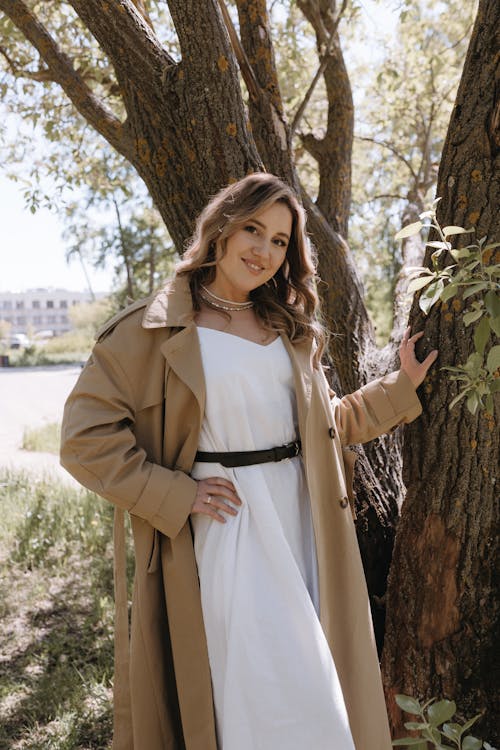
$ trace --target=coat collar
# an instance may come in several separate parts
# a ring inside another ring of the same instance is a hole
[[[170,280],[152,297],[145,310],[142,321],[142,327],[147,328],[174,327],[184,327],[194,321],[194,315],[191,292],[187,275],[180,276],[176,275]]]

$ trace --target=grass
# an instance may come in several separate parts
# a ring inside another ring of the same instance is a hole
[[[16,350],[8,352],[10,367],[21,367],[44,366],[71,364],[85,362],[89,356],[90,350],[67,350],[64,352],[57,352],[46,351],[43,347],[31,346],[24,349]]]
[[[49,423],[38,428],[25,428],[23,435],[22,445],[22,449],[29,451],[35,451],[48,452],[58,454],[59,450],[61,433],[61,428],[59,423]]]
[[[27,347],[13,350],[0,347],[0,354],[7,354],[9,358],[9,366],[16,367],[45,366],[60,364],[72,364],[86,361],[94,344],[94,336],[92,330],[75,330],[39,343],[34,343]]]
[[[55,481],[34,481],[30,474],[0,471],[0,644],[2,677],[0,683],[0,747],[15,750],[109,750],[111,739],[112,717],[111,701],[113,660],[112,506],[85,490],[73,489]]]

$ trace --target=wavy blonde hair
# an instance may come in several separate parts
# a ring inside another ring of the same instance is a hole
[[[201,308],[200,286],[209,284],[215,279],[217,246],[223,255],[226,251],[227,239],[253,216],[278,201],[287,205],[292,215],[292,230],[284,262],[271,280],[250,292],[250,298],[254,303],[254,310],[266,330],[285,334],[295,343],[311,338],[315,346],[313,362],[318,367],[325,344],[325,332],[317,317],[319,310],[319,301],[315,286],[316,268],[305,229],[306,215],[293,190],[273,174],[255,173],[223,188],[210,201],[198,217],[194,233],[188,244],[182,259],[176,267],[176,275],[188,275],[195,311]]]

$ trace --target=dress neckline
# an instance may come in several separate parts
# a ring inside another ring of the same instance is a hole
[[[268,344],[260,344],[250,339],[223,331],[205,326],[196,325],[197,329],[212,331],[216,333],[231,337],[238,340],[249,343],[262,349],[265,349],[270,347],[281,339],[279,335],[272,341]]]

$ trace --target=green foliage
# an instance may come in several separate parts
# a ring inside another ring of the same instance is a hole
[[[396,703],[404,712],[418,717],[419,721],[409,721],[404,724],[405,728],[418,733],[418,735],[394,740],[391,745],[399,747],[410,747],[416,750],[426,750],[430,745],[438,750],[446,750],[446,748],[457,748],[457,750],[496,750],[488,743],[476,738],[467,732],[483,714],[479,714],[462,724],[450,721],[456,714],[456,705],[454,701],[432,699],[423,704],[414,698],[406,695],[397,694]]]
[[[500,336],[500,264],[490,262],[494,250],[500,247],[500,243],[486,244],[486,237],[461,248],[454,248],[450,238],[473,233],[475,229],[467,229],[457,226],[441,227],[436,217],[437,198],[430,210],[421,213],[419,221],[406,226],[396,234],[397,241],[419,233],[425,228],[434,230],[440,239],[425,242],[426,246],[433,248],[431,258],[432,268],[414,267],[411,272],[414,277],[408,285],[408,293],[420,292],[418,303],[421,310],[427,315],[434,304],[439,301],[447,303],[455,297],[460,297],[464,301],[479,295],[479,299],[472,301],[469,309],[462,315],[465,327],[475,324],[474,341],[475,350],[462,365],[442,367],[452,373],[450,379],[461,383],[461,390],[449,405],[450,410],[465,397],[468,411],[474,415],[478,408],[484,408],[492,415],[494,407],[493,395],[500,390],[500,379],[497,374],[500,367],[500,346],[494,346],[486,353],[487,345],[492,335]],[[441,268],[440,259],[448,252],[457,262]]]
[[[342,40],[353,88],[356,121],[353,155],[353,196],[349,235],[349,242],[367,289],[384,286],[386,290],[385,315],[392,318],[393,290],[398,274],[405,263],[403,246],[393,238],[404,217],[423,212],[427,196],[434,195],[439,162],[461,72],[475,11],[476,2],[465,4],[455,0],[440,4],[430,0],[408,0],[402,4],[380,2],[377,7],[390,18],[388,24],[378,24],[375,40],[373,30],[368,38],[367,26],[374,26],[374,18],[342,27]],[[381,314],[381,308],[371,305],[370,311],[374,317]],[[370,57],[359,54],[359,47],[370,48]],[[393,27],[391,16],[399,19]]]
[[[37,428],[26,428],[23,433],[22,448],[24,450],[40,452],[47,452],[59,454],[59,450],[61,437],[61,429],[59,423],[49,423]]]
[[[11,323],[6,321],[2,319],[0,319],[0,343],[3,339],[7,339],[10,333],[12,325]]]
[[[103,298],[91,302],[74,305],[69,308],[68,313],[72,324],[74,328],[74,333],[78,333],[86,337],[94,338],[99,329],[111,316],[115,311],[110,298]]]

